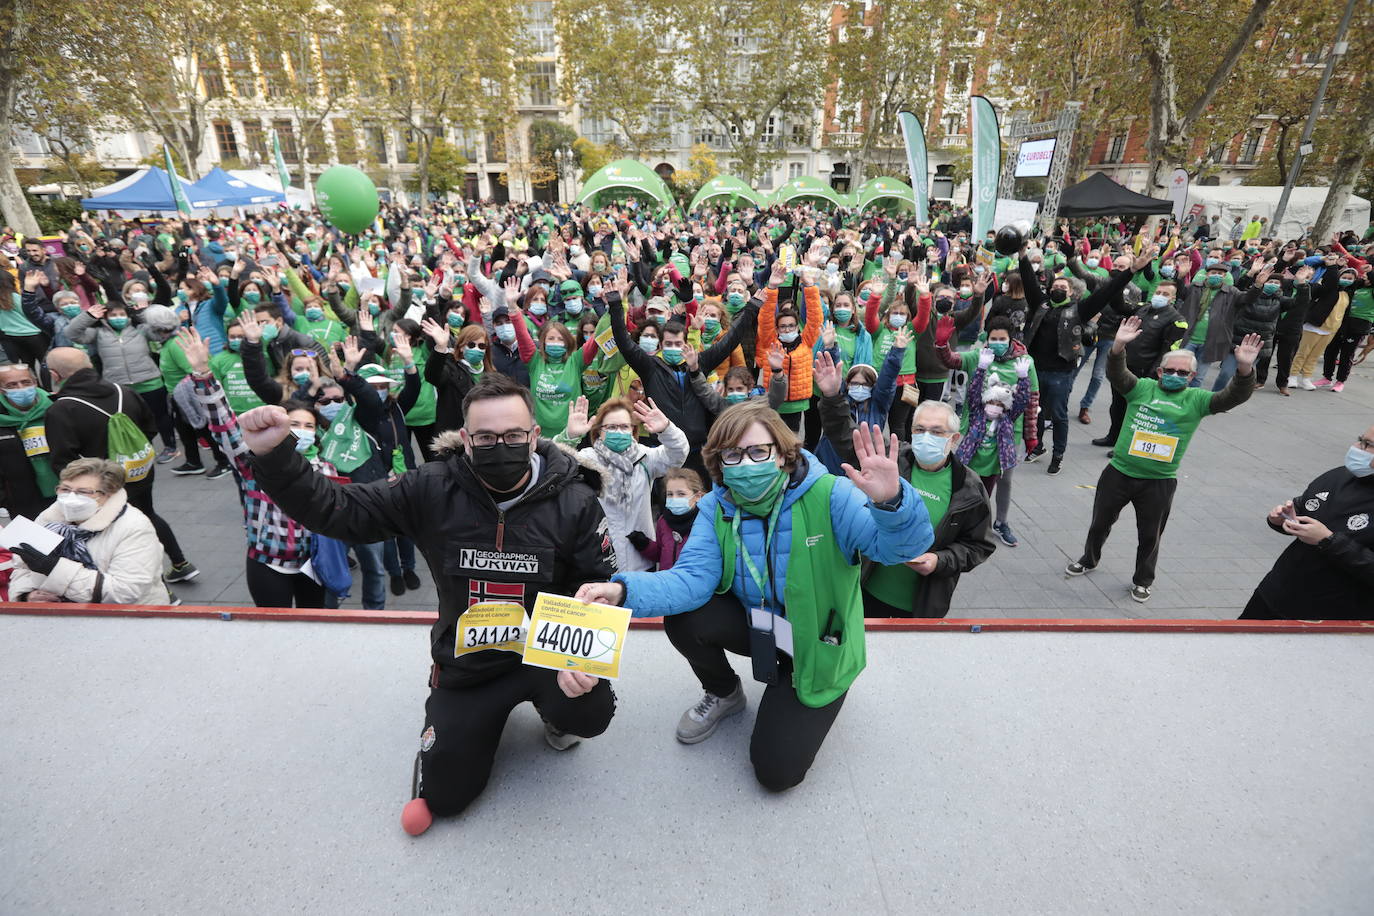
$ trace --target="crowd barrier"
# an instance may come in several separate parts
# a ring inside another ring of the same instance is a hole
[[[943,632],[966,633],[998,632],[1237,633],[1259,634],[1268,633],[1374,633],[1374,621],[1346,620],[1256,620],[1094,618],[870,618],[865,621],[868,632]],[[393,624],[432,625],[437,617],[436,611],[282,608],[183,605],[175,607],[33,602],[15,603],[0,603],[0,614],[33,616],[189,619],[216,619],[227,621]],[[631,629],[661,629],[662,618],[633,618]]]

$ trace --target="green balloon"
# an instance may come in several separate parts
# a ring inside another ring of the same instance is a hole
[[[336,165],[326,170],[316,181],[315,194],[320,211],[328,221],[343,232],[354,234],[364,231],[377,217],[379,210],[379,200],[375,185],[365,173],[354,167],[343,165]]]

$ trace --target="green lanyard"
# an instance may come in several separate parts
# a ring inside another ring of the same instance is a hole
[[[759,588],[764,609],[769,610],[769,581],[766,559],[783,503],[783,492],[779,491],[774,507],[766,522],[764,547],[765,569],[761,572],[754,563],[740,535],[740,526],[744,511],[737,506],[735,515],[732,522],[732,528],[736,544],[736,549],[741,555],[745,566],[751,577]]]

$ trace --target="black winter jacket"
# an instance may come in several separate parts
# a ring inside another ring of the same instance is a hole
[[[502,650],[485,650],[455,657],[459,618],[473,604],[489,601],[519,603],[529,612],[539,591],[572,596],[583,583],[607,580],[616,570],[609,530],[598,499],[600,477],[550,441],[542,439],[536,449],[543,465],[536,483],[509,508],[500,511],[464,455],[455,431],[436,437],[437,459],[392,481],[341,485],[315,473],[287,439],[269,454],[251,457],[259,485],[288,515],[314,532],[358,544],[400,536],[411,538],[429,566],[439,594],[439,618],[431,630],[432,686],[451,688],[478,684],[520,667],[521,656]]]
[[[119,388],[123,391],[122,404],[124,413],[130,417],[151,442],[157,431],[156,421],[151,411],[138,393],[126,386],[117,386],[101,379],[94,369],[81,369],[65,381],[46,414],[46,430],[53,470],[58,472],[72,461],[83,457],[108,458],[107,426],[110,418],[89,406],[76,402],[78,398],[112,414],[117,412],[120,403]],[[135,492],[152,488],[155,468],[151,468],[143,481],[127,485],[130,491]]]

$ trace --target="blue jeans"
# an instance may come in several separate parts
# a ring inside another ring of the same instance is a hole
[[[362,574],[362,606],[366,609],[385,609],[386,593],[386,581],[383,558],[385,541],[368,544],[352,544],[353,549],[358,561],[359,569]]]
[[[1193,353],[1197,359],[1196,375],[1187,387],[1198,388],[1202,386],[1211,367],[1211,364],[1202,362],[1202,353],[1205,347],[1205,343],[1188,343],[1181,348]],[[1231,369],[1234,371],[1234,362]]]
[[[1066,371],[1037,371],[1041,398],[1039,418],[1037,424],[1037,438],[1043,446],[1044,429],[1047,418],[1053,421],[1053,441],[1052,456],[1062,456],[1067,449],[1069,428],[1068,423],[1068,405],[1073,384],[1074,370]]]
[[[1085,364],[1091,359],[1093,363],[1089,385],[1079,405],[1081,410],[1090,408],[1104,381],[1108,358],[1108,352],[1112,344],[1112,340],[1099,340],[1093,347],[1085,351],[1078,365],[1073,372],[1074,382]]]
[[[400,576],[405,571],[413,571],[415,567],[415,546],[413,540],[403,537],[398,537],[384,542],[385,548],[383,558],[386,571],[391,576]]]
[[[1237,367],[1234,353],[1230,353],[1221,361],[1218,372],[1217,378],[1212,387],[1212,392],[1218,392],[1225,388],[1235,373]]]

